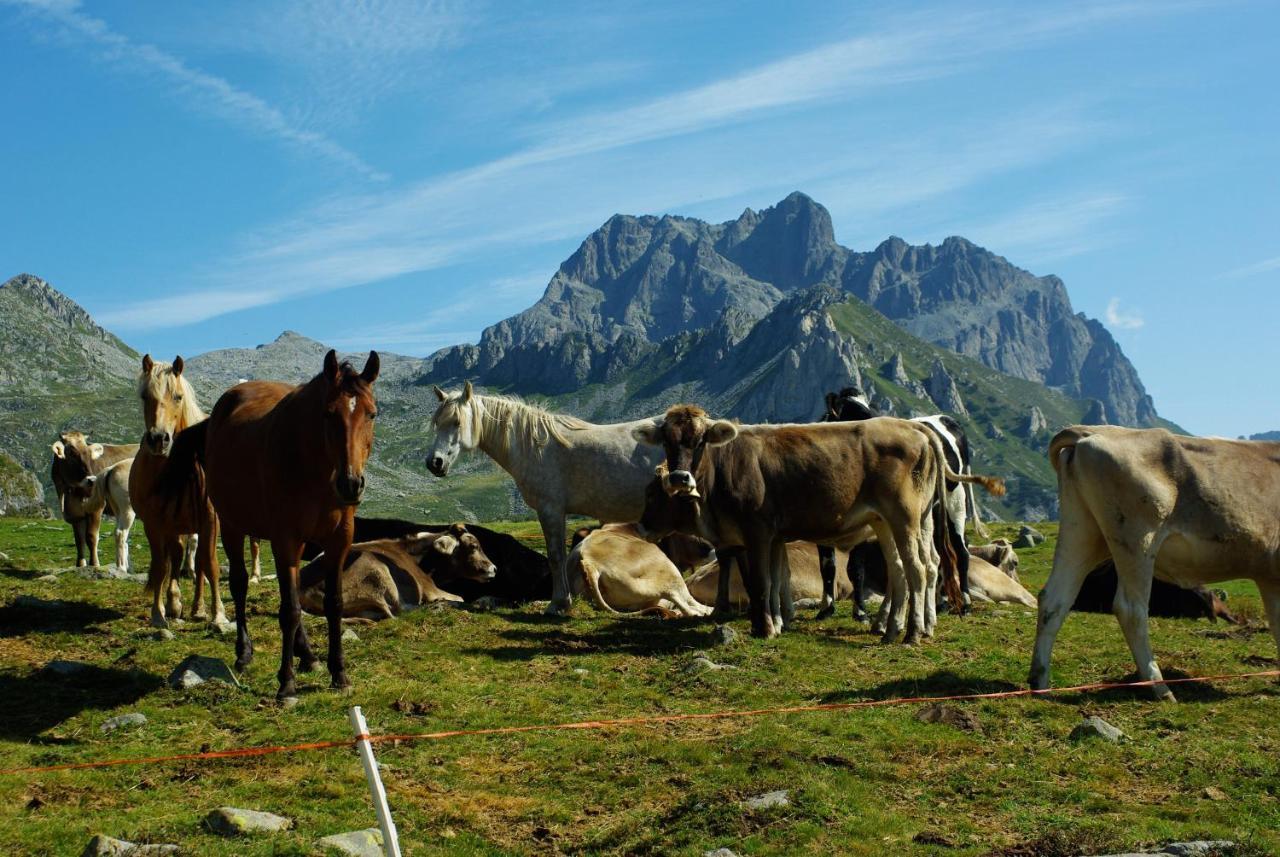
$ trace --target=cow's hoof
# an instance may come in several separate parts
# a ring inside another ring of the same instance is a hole
[[[1038,672],[1034,671],[1029,675],[1028,684],[1031,690],[1036,691],[1043,691],[1048,690],[1050,685],[1048,672]]]
[[[886,631],[881,634],[880,643],[883,645],[893,644],[897,639],[898,634],[895,632]]]
[[[816,613],[814,618],[818,620],[826,619],[834,615],[835,611],[834,603],[820,608]]]
[[[545,615],[552,616],[568,616],[571,611],[571,599],[554,599],[549,603],[544,612]]]
[[[208,616],[207,612],[202,606],[194,609],[189,618],[195,621],[208,621]]]
[[[1164,685],[1153,687],[1153,693],[1157,702],[1166,703],[1176,703],[1177,701],[1173,693]]]
[[[253,659],[252,653],[248,655],[237,659],[234,663],[233,668],[238,673],[243,673],[249,667]]]
[[[340,672],[332,677],[330,687],[334,690],[347,690],[353,687],[351,680],[348,677],[345,672]]]
[[[919,644],[921,639],[921,635],[919,631],[911,630],[903,637],[902,642],[903,646],[915,646]]]
[[[853,616],[854,620],[860,622],[867,622],[870,618],[867,612],[863,609],[857,609]]]

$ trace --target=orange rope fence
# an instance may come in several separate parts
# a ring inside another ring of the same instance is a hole
[[[136,757],[42,766],[32,766],[0,769],[0,775],[30,774],[124,766],[156,764],[178,761],[232,759],[355,746],[356,742],[366,739],[373,743],[402,742],[516,734],[544,731],[589,730],[693,721],[704,721],[828,711],[839,711],[891,706],[998,699],[1100,690],[1149,687],[1160,682],[1166,685],[1235,681],[1257,678],[1280,677],[1280,669],[1257,672],[1163,679],[1163,681],[1103,682],[1040,690],[1026,688],[1007,691],[922,697],[906,697],[848,702],[838,702],[710,712],[651,715],[560,723],[449,730],[426,733],[370,735],[348,739],[275,746],[265,746],[148,757]]]

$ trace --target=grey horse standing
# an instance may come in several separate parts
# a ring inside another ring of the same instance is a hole
[[[479,448],[511,475],[525,502],[538,514],[553,575],[553,598],[546,612],[560,615],[569,609],[572,597],[566,570],[566,515],[575,514],[594,516],[603,523],[639,521],[644,507],[645,490],[664,454],[661,448],[639,444],[632,435],[635,427],[658,422],[653,418],[624,423],[596,425],[568,415],[555,414],[510,397],[475,394],[469,381],[461,391],[449,393],[435,386],[440,403],[432,419],[437,434],[426,465],[434,475],[444,478],[461,451]]]

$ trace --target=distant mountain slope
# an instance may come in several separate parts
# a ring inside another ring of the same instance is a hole
[[[492,383],[551,394],[567,392],[584,383],[607,382],[667,337],[713,326],[728,312],[738,325],[761,318],[787,293],[825,283],[857,296],[913,334],[1009,374],[1059,388],[1072,397],[1098,400],[1108,421],[1133,425],[1155,425],[1159,417],[1132,365],[1102,324],[1073,312],[1064,284],[1056,277],[1038,277],[961,238],[949,238],[940,246],[913,247],[894,237],[867,253],[852,252],[836,243],[829,212],[804,194],[795,193],[762,213],[747,209],[737,220],[714,225],[690,218],[616,215],[590,236],[553,276],[543,297],[527,310],[485,330],[478,345],[455,346],[433,356],[440,373],[472,372]]]
[[[1280,430],[1275,430],[1254,434],[1248,437],[1249,440],[1265,441],[1280,441]]]

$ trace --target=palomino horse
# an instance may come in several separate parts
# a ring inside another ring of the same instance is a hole
[[[572,603],[567,575],[565,525],[566,514],[592,515],[604,523],[638,521],[644,509],[645,490],[662,455],[660,450],[640,445],[631,434],[637,426],[653,424],[651,419],[598,426],[567,415],[554,414],[508,397],[475,394],[469,381],[461,392],[447,393],[435,386],[440,403],[432,419],[437,435],[426,465],[434,475],[444,477],[462,449],[480,448],[512,476],[525,502],[538,513],[553,574],[553,597],[547,613],[565,613]]]
[[[363,371],[358,373],[331,350],[326,354],[322,371],[306,384],[295,386],[277,382],[249,381],[232,387],[220,397],[208,422],[205,463],[208,491],[223,526],[223,543],[231,565],[230,582],[237,613],[236,669],[245,670],[254,654],[247,627],[246,601],[248,577],[243,554],[245,537],[270,538],[281,596],[279,619],[283,637],[278,697],[281,702],[296,696],[293,656],[296,648],[303,672],[314,668],[316,660],[302,625],[297,576],[304,544],[311,541],[324,549],[325,611],[328,627],[328,666],[334,688],[349,687],[341,645],[342,594],[340,573],[352,542],[355,510],[365,489],[364,467],[372,447],[376,406],[372,386],[379,372],[379,355],[371,351]]]
[[[205,618],[203,584],[208,581],[214,606],[213,621],[221,624],[227,622],[218,587],[219,570],[216,550],[218,522],[204,489],[204,482],[199,463],[203,442],[203,423],[205,416],[188,381],[182,375],[184,364],[180,356],[171,364],[153,361],[149,354],[143,357],[137,388],[142,404],[145,432],[129,474],[128,491],[136,516],[142,520],[152,554],[146,590],[152,597],[151,625],[164,628],[168,618],[180,618],[182,610],[177,577],[183,558],[182,535],[198,533],[193,618]]]

